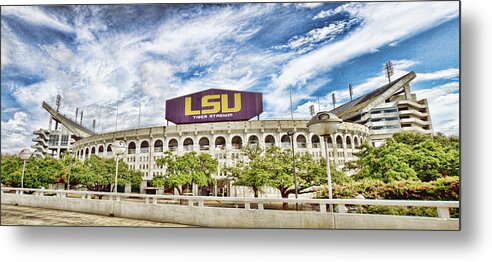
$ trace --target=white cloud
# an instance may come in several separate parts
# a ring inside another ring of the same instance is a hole
[[[29,147],[31,143],[30,139],[26,139],[26,135],[28,137],[33,130],[29,130],[28,117],[26,113],[18,111],[20,112],[15,112],[12,118],[6,121],[1,121],[1,141],[2,139],[1,148],[1,154],[17,154],[20,150],[21,147]]]
[[[432,88],[414,91],[419,99],[424,98],[428,99],[430,113],[434,131],[444,133],[446,134],[459,135],[459,104],[460,94],[458,93],[459,89],[459,82],[452,82]]]
[[[58,30],[65,32],[71,32],[73,31],[70,25],[64,21],[61,21],[60,19],[42,11],[40,7],[36,6],[2,6],[2,16],[14,16],[19,18],[33,25],[38,26],[46,26]]]
[[[421,73],[417,75],[416,81],[427,81],[445,79],[451,79],[458,78],[459,76],[459,69],[457,68],[450,68],[448,69],[442,70],[430,73]]]
[[[274,49],[290,48],[291,49],[300,49],[301,53],[304,53],[313,49],[317,46],[314,45],[323,42],[332,40],[338,35],[342,33],[349,28],[359,20],[356,19],[352,19],[347,21],[340,21],[330,24],[327,26],[313,29],[304,35],[302,36],[295,36],[289,40],[287,44],[283,45],[275,46]]]
[[[280,101],[274,98],[285,96],[288,91],[288,87],[292,86],[297,90],[319,74],[328,71],[333,67],[363,54],[374,52],[379,48],[385,45],[411,36],[423,30],[444,22],[458,15],[457,2],[408,2],[402,3],[390,2],[388,3],[365,3],[361,5],[345,7],[362,19],[363,23],[362,27],[350,34],[344,39],[322,47],[292,60],[283,67],[281,73],[272,78],[272,90],[267,97],[268,101],[272,102],[274,108],[280,109],[285,108]],[[351,9],[356,8],[356,12]]]
[[[315,16],[314,15],[313,20],[317,19],[321,19],[332,16],[339,13],[343,12],[347,12],[352,15],[357,15],[361,6],[361,3],[346,3],[348,4],[341,5],[334,9],[325,10],[321,11]]]

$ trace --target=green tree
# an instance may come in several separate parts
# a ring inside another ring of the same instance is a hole
[[[90,156],[92,157],[84,161],[83,165],[76,165],[73,167],[70,182],[75,184],[79,184],[86,187],[88,190],[95,191],[104,191],[109,192],[115,190],[111,186],[115,181],[116,163],[115,159],[102,158],[97,156]],[[119,161],[118,168],[118,184],[123,185],[130,184],[134,186],[139,186],[142,180],[142,172],[129,169],[127,164],[122,161]]]
[[[188,152],[181,156],[173,153],[170,151],[166,151],[163,157],[156,160],[157,165],[166,167],[165,175],[161,176],[157,176],[151,181],[151,185],[160,187],[164,186],[170,188],[176,188],[180,195],[184,194],[183,186],[188,186],[194,184],[200,187],[207,186],[214,183],[216,181],[211,176],[217,172],[218,161],[207,154],[192,152]]]
[[[385,144],[377,148],[365,144],[361,147],[361,151],[357,153],[358,159],[347,165],[347,169],[355,169],[359,171],[352,177],[357,180],[366,179],[377,179],[387,183],[396,180],[411,180],[432,181],[442,177],[451,176],[458,176],[459,172],[459,141],[453,137],[447,137],[440,134],[434,136],[413,132],[401,132],[395,134],[392,138],[388,139]]]
[[[221,170],[234,180],[234,185],[241,186],[250,187],[253,192],[254,197],[258,197],[262,187],[269,185],[270,180],[269,175],[265,167],[267,164],[262,156],[264,151],[258,146],[247,146],[242,148],[242,153],[247,159],[239,162],[235,166],[223,167]]]
[[[36,188],[47,187],[57,182],[62,175],[63,163],[59,160],[48,156],[43,159],[37,159],[33,157],[27,160],[24,175],[24,188]],[[17,156],[1,156],[2,166],[2,172],[1,176],[2,180],[2,184],[15,187],[21,187],[23,161]]]
[[[270,186],[278,189],[283,198],[288,198],[290,194],[295,194],[294,178],[292,160],[292,153],[291,149],[283,150],[277,147],[269,147],[264,150],[256,146],[251,147],[243,147],[242,152],[246,158],[235,166],[223,169],[234,179],[236,185],[245,186],[249,187],[253,190],[255,197],[258,197],[258,193],[263,186]],[[317,161],[309,154],[304,154],[296,153],[296,171],[298,191],[299,194],[314,192],[318,186],[326,185],[327,177],[325,163],[324,159]],[[348,179],[345,175],[335,169],[331,169],[334,180],[341,181]],[[288,205],[284,204],[284,208]]]

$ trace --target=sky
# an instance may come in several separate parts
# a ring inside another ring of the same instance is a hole
[[[54,106],[57,94],[62,96],[60,111],[74,120],[76,107],[84,112],[84,125],[92,129],[92,119],[96,119],[96,132],[114,131],[117,111],[118,129],[160,125],[165,125],[165,100],[182,95],[212,88],[262,92],[264,100],[262,119],[290,119],[290,91],[292,96],[295,119],[309,119],[309,105],[315,105],[315,109],[332,110],[331,94],[336,93],[337,106],[350,100],[347,85],[352,84],[355,98],[387,83],[383,68],[385,62],[392,61],[395,66],[393,80],[413,70],[417,75],[411,86],[418,99],[428,99],[434,131],[459,136],[459,2],[431,2],[380,2],[213,4],[72,5],[62,6],[1,6],[1,153],[18,153],[22,147],[30,147],[33,131],[48,126],[49,114],[41,107],[43,100]]]

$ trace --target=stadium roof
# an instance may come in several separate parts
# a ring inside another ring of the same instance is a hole
[[[330,111],[330,112],[335,114],[343,120],[351,119],[355,116],[359,116],[363,113],[368,111],[374,106],[374,102],[380,103],[396,93],[405,86],[405,85],[416,77],[415,73],[413,71],[391,82],[368,93],[359,97],[336,108]]]

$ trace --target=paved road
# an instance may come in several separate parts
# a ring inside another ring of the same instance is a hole
[[[80,213],[48,209],[17,206],[2,204],[1,207],[1,225],[33,225],[56,226],[117,226],[140,227],[189,227],[186,225],[155,222],[150,221],[111,217],[98,215]]]

